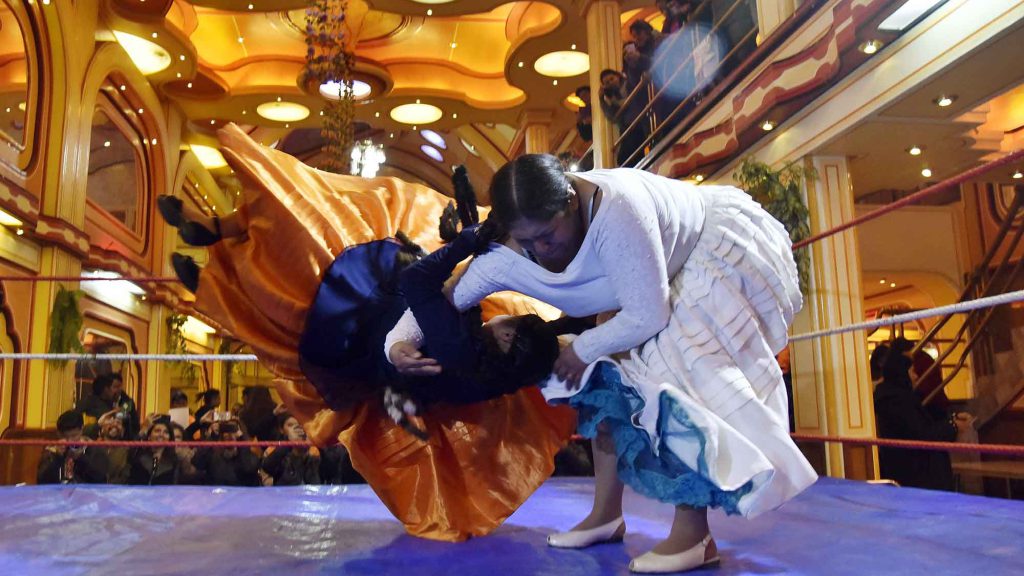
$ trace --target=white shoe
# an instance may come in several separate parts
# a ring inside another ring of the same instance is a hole
[[[719,563],[720,557],[716,554],[713,558],[705,559],[706,548],[712,540],[710,533],[698,543],[689,549],[676,554],[663,555],[652,552],[648,552],[632,560],[629,566],[630,572],[641,573],[663,573],[682,572],[709,565]]]
[[[620,517],[606,524],[585,530],[577,530],[552,534],[547,537],[548,546],[559,548],[583,548],[597,544],[611,542],[621,542],[625,531],[624,518]]]

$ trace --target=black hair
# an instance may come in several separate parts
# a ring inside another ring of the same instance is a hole
[[[655,29],[647,22],[643,20],[638,19],[631,23],[629,27],[630,32],[635,34],[637,32],[644,31],[653,34]]]
[[[484,339],[485,348],[479,363],[477,377],[480,383],[488,388],[512,392],[522,387],[537,384],[551,373],[555,361],[559,354],[557,335],[550,325],[534,314],[516,317],[516,335],[507,352],[501,352],[493,338]]]
[[[883,377],[888,382],[904,386],[912,386],[909,374],[909,370],[913,363],[911,359],[904,355],[904,352],[908,352],[913,349],[914,344],[903,337],[898,337],[890,343],[890,351],[883,365]]]
[[[171,437],[172,442],[173,440],[173,424],[169,417],[165,416],[162,416],[157,418],[153,421],[152,426],[146,431],[146,435],[145,440],[149,440],[153,430],[157,425],[163,425],[167,429],[168,433]]]
[[[75,410],[70,410],[61,414],[57,419],[56,426],[58,432],[62,434],[75,429],[80,429],[84,427],[84,419],[82,413]]]
[[[211,401],[212,399],[220,396],[220,389],[212,388],[205,391],[199,393],[196,397],[197,402],[201,402],[205,405],[206,403]]]
[[[615,76],[621,78],[625,75],[620,71],[612,69],[603,69],[600,74],[599,78],[603,83],[604,78],[609,75]]]
[[[279,413],[276,417],[276,423],[277,429],[283,433],[284,426],[288,419],[296,417],[294,415],[287,411]],[[282,433],[282,439],[284,436]]]
[[[582,97],[581,93],[585,91],[591,91],[591,89],[590,85],[584,85],[579,87],[575,90],[574,94],[582,99]],[[589,103],[586,104],[589,106]]]
[[[121,375],[116,373],[109,373],[105,374],[102,374],[94,378],[92,385],[93,395],[100,396],[103,392],[105,390],[113,385],[115,381],[123,381]]]
[[[187,404],[188,398],[186,394],[181,390],[176,388],[171,390],[170,399],[171,404],[174,404],[176,402],[183,402]]]
[[[491,182],[489,195],[492,203],[492,214],[505,229],[518,220],[524,218],[537,221],[547,221],[566,209],[571,198],[568,179],[558,158],[549,154],[525,154],[511,161],[498,170]]]
[[[872,353],[869,361],[871,380],[876,380],[882,377],[886,360],[890,352],[890,347],[886,344],[879,344]]]

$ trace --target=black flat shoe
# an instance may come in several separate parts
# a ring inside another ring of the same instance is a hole
[[[183,218],[182,214],[183,208],[183,203],[181,199],[171,195],[160,195],[157,200],[157,206],[160,213],[167,224],[176,228],[181,226],[183,222]]]
[[[194,246],[209,246],[216,243],[222,239],[219,220],[218,216],[213,216],[213,221],[216,231],[211,231],[201,224],[191,221],[187,221],[182,223],[179,228],[179,233],[182,239],[188,244]]]
[[[182,283],[190,292],[195,293],[198,288],[199,278],[201,270],[192,257],[175,252],[171,256],[172,266],[176,275]]]

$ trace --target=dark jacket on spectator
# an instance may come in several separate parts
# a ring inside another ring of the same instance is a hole
[[[273,477],[275,486],[285,486],[309,484],[321,484],[321,479],[319,474],[320,462],[319,453],[314,449],[303,451],[291,448],[269,448],[260,467],[269,475]]]
[[[912,388],[909,372],[911,360],[894,350],[886,360],[883,381],[875,388],[874,397],[877,430],[879,437],[896,439],[930,441],[956,441],[957,429],[949,419],[936,419],[925,409]],[[943,452],[889,448],[879,448],[881,476],[885,478],[894,480],[903,486],[937,489],[951,489],[953,484],[950,460],[948,454]]]
[[[104,449],[96,447],[86,447],[85,452],[76,458],[72,458],[70,448],[60,453],[55,453],[50,450],[44,450],[37,471],[37,484],[83,483],[102,484],[107,481],[107,456]]]
[[[155,461],[152,450],[146,449],[134,449],[129,457],[130,470],[128,483],[134,485],[172,485],[177,484],[179,466],[176,455],[173,449],[165,448],[159,461]]]
[[[259,458],[248,449],[237,449],[234,457],[228,457],[225,448],[204,448],[197,449],[192,461],[196,468],[205,472],[207,485],[244,486],[261,486],[258,475]]]

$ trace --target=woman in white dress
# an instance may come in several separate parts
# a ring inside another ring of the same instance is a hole
[[[556,380],[543,391],[550,401],[569,403],[578,410],[580,433],[594,438],[595,492],[593,512],[570,531],[549,536],[551,546],[578,548],[623,538],[622,505],[623,481],[642,494],[677,506],[670,536],[629,565],[636,572],[684,571],[719,560],[707,526],[707,506],[750,517],[777,507],[813,483],[817,476],[789,437],[786,393],[775,355],[786,346],[788,326],[802,302],[789,238],[784,228],[741,190],[723,186],[696,186],[628,168],[566,174],[552,155],[524,155],[498,170],[491,185],[492,213],[510,233],[508,242],[475,259],[454,289],[453,300],[461,310],[495,291],[513,290],[551,304],[572,317],[615,312],[564,349],[555,367]],[[412,373],[437,369],[415,352],[416,328],[406,315],[387,341],[389,356],[399,369]]]

